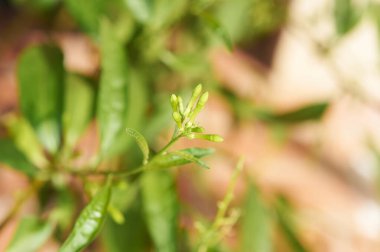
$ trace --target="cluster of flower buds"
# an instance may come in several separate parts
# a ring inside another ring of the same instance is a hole
[[[174,94],[172,94],[170,100],[173,112],[172,116],[177,126],[179,133],[191,139],[197,138],[215,142],[222,142],[223,138],[218,135],[212,134],[203,134],[204,129],[195,123],[195,119],[200,112],[204,107],[208,99],[208,92],[204,92],[202,95],[202,85],[199,83],[193,91],[192,95],[185,109],[183,105],[183,101],[181,97]]]

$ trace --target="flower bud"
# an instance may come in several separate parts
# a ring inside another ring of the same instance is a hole
[[[199,100],[195,108],[189,116],[191,122],[194,122],[195,118],[204,107],[207,102],[209,94],[207,93],[209,92],[205,92],[199,99]]]
[[[179,112],[176,111],[172,113],[172,116],[178,127],[180,130],[182,127],[182,117]]]
[[[218,142],[223,142],[224,140],[221,136],[214,134],[195,134],[195,138],[209,140],[207,141]]]
[[[188,104],[184,113],[185,116],[189,115],[193,108],[195,103],[196,103],[202,91],[202,84],[198,84],[194,90],[192,94],[192,96]]]
[[[174,94],[172,94],[170,100],[173,112],[178,112],[178,99],[176,95]]]
[[[184,113],[183,101],[182,98],[180,96],[177,97],[178,99],[179,112],[182,116]]]

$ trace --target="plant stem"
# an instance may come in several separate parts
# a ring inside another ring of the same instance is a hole
[[[26,191],[23,192],[15,201],[12,207],[8,212],[3,220],[0,224],[0,230],[2,230],[9,222],[19,211],[22,206],[36,190],[42,186],[43,182],[38,180],[34,180],[29,186]]]
[[[132,170],[133,171],[128,170],[108,171],[104,171],[84,170],[76,171],[72,170],[66,172],[72,175],[85,176],[106,176],[113,175],[117,177],[121,177],[134,175],[143,171],[146,170],[149,163],[148,164],[141,166],[138,167]]]
[[[181,133],[171,139],[169,143],[160,150],[157,154],[157,156],[162,154],[166,152],[179,138],[183,137],[183,133]]]
[[[79,171],[73,170],[68,170],[67,173],[71,174],[71,175],[84,176],[104,176],[113,175],[116,177],[126,177],[137,174],[144,171],[148,169],[150,162],[147,162],[149,163],[143,165],[136,168],[131,171],[129,170],[107,171],[96,171],[92,169],[80,170]],[[177,128],[174,132],[172,137],[168,144],[163,147],[155,156],[161,155],[165,153],[177,140],[185,135],[182,133],[177,134]]]
[[[226,217],[227,215],[227,211],[232,201],[234,196],[234,192],[239,174],[243,168],[244,161],[242,157],[239,160],[237,165],[233,173],[227,189],[227,192],[225,196],[222,201],[218,202],[218,210],[215,218],[210,228],[204,233],[199,246],[197,252],[207,252],[210,247],[219,241],[222,237],[222,231],[220,230],[225,224]]]

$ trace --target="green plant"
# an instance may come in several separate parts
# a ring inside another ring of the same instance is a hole
[[[0,162],[26,175],[30,185],[15,197],[14,204],[0,225],[0,229],[17,216],[26,201],[34,196],[38,199],[38,207],[32,216],[23,216],[7,251],[37,251],[49,238],[61,246],[61,251],[77,251],[89,246],[88,251],[157,251],[228,250],[223,241],[228,230],[236,228],[238,212],[246,224],[240,231],[243,242],[242,251],[270,251],[272,224],[277,217],[269,211],[274,207],[263,200],[260,193],[250,182],[246,203],[240,211],[227,212],[231,201],[232,189],[242,165],[233,177],[229,192],[219,205],[214,222],[198,216],[191,216],[191,221],[201,219],[205,229],[193,236],[192,227],[183,227],[180,221],[188,207],[177,195],[175,172],[167,169],[191,163],[208,168],[202,158],[213,153],[212,149],[204,148],[170,149],[181,138],[222,142],[222,138],[217,135],[204,133],[204,128],[196,123],[196,117],[208,100],[208,93],[202,93],[202,86],[198,85],[191,96],[188,86],[192,83],[204,82],[210,84],[207,88],[229,99],[237,115],[282,127],[321,117],[329,104],[320,103],[282,114],[259,108],[251,102],[246,103],[234,94],[229,96],[211,73],[208,58],[210,48],[221,43],[229,50],[240,44],[248,45],[252,39],[276,31],[285,17],[285,5],[276,0],[246,0],[226,1],[204,0],[189,1],[183,0],[112,0],[89,0],[11,1],[15,8],[33,13],[32,18],[26,15],[24,23],[38,19],[43,24],[39,28],[47,35],[44,41],[24,49],[18,59],[17,72],[20,112],[0,116],[0,125],[6,129],[5,138],[0,138]],[[86,36],[98,51],[100,58],[99,69],[93,73],[80,74],[65,65],[65,57],[53,34]],[[89,133],[95,124],[97,128],[99,145],[88,158],[77,145],[84,133]],[[170,139],[164,147],[156,142],[172,116],[176,126]],[[184,97],[190,96],[189,103],[184,105],[181,96],[171,95],[169,104],[167,99],[174,89]],[[291,232],[291,241],[298,237]],[[252,234],[256,242],[249,240]],[[136,148],[133,138],[141,151]],[[288,222],[282,221],[285,228]]]
[[[195,163],[205,168],[209,167],[199,159],[212,153],[211,149],[194,148],[170,151],[171,146],[182,137],[205,139],[210,141],[219,142],[224,141],[220,136],[211,134],[203,134],[203,128],[198,125],[195,120],[197,115],[207,103],[208,93],[201,93],[203,85],[198,85],[185,109],[180,96],[172,95],[171,100],[174,120],[177,126],[171,139],[167,145],[150,157],[150,149],[146,140],[140,133],[133,129],[127,128],[125,133],[134,138],[143,154],[142,166],[135,168],[113,170],[109,169],[99,170],[97,165],[86,168],[74,169],[66,165],[71,160],[67,158],[67,149],[58,147],[57,142],[45,142],[45,147],[51,151],[55,151],[54,156],[41,167],[34,166],[15,145],[12,141],[1,140],[1,147],[7,152],[2,152],[2,162],[7,164],[29,175],[33,185],[32,189],[42,194],[44,186],[51,186],[56,190],[71,194],[68,184],[73,177],[82,177],[84,187],[87,182],[87,176],[101,176],[102,178],[93,185],[97,192],[89,203],[82,211],[75,223],[70,234],[63,244],[59,251],[80,251],[91,243],[97,236],[104,222],[108,211],[113,216],[121,215],[118,208],[111,203],[112,183],[127,182],[141,187],[144,203],[144,208],[147,214],[147,220],[150,225],[152,238],[157,248],[163,251],[167,249],[173,252],[176,248],[175,241],[171,235],[175,236],[175,230],[168,230],[168,234],[157,233],[162,227],[154,228],[156,220],[161,213],[155,210],[167,196],[156,195],[160,190],[165,189],[165,183],[172,184],[172,179],[165,169],[190,163]],[[48,217],[38,231],[45,234],[47,225],[50,234],[43,237],[47,239],[54,229],[61,229],[64,220],[57,213],[62,210],[59,202],[49,210]],[[22,235],[17,235],[7,250],[16,251],[20,246],[26,249],[28,238]],[[168,214],[167,218],[175,221],[175,205],[172,205],[173,209],[165,210]],[[12,215],[16,213],[22,202],[31,194],[27,193],[9,214]],[[175,196],[170,192],[169,204],[177,204]],[[168,223],[168,229],[175,229],[174,223]],[[44,140],[45,134],[52,133],[45,130],[41,132]],[[36,133],[38,138],[39,124],[37,124]],[[33,48],[31,52],[32,56],[37,49]],[[27,104],[25,97],[21,102]],[[30,115],[38,112],[31,110]],[[124,180],[133,176],[133,180]],[[24,90],[21,81],[21,92]],[[33,136],[33,131],[27,132]],[[66,228],[71,225],[65,225],[64,234]],[[151,203],[157,204],[152,208]],[[119,218],[120,223],[124,221]],[[22,122],[28,125],[27,121]]]

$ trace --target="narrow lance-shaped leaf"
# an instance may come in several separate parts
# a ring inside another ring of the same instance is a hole
[[[143,208],[149,232],[155,245],[156,251],[174,252],[177,251],[177,236],[178,214],[178,208],[179,204],[175,190],[174,181],[170,173],[163,171],[153,171],[144,173],[141,179],[141,184],[143,200]]]
[[[111,150],[112,145],[117,144],[119,135],[122,133],[124,127],[124,123],[126,119],[126,108],[128,84],[128,63],[122,43],[118,39],[109,21],[104,19],[101,24],[101,37],[102,72],[101,76],[99,96],[97,112],[99,127],[100,125],[101,151],[103,155],[109,155]]]
[[[111,156],[119,154],[123,152],[133,143],[133,139],[124,132],[124,127],[130,128],[137,129],[142,127],[143,122],[145,118],[145,114],[147,106],[147,96],[146,77],[144,76],[144,72],[131,67],[128,71],[128,82],[124,107],[125,107],[122,130],[116,134],[117,136],[108,151],[108,156]]]
[[[64,114],[65,142],[65,143],[69,148],[73,146],[85,129],[92,118],[93,114],[94,103],[95,95],[95,91],[93,87],[91,87],[91,83],[84,78],[80,76],[73,74],[68,74],[66,78],[66,84]]]
[[[99,21],[103,14],[104,14],[104,10],[106,1],[104,0],[63,0],[68,10],[73,17],[84,30],[91,34],[97,34],[99,25]]]
[[[334,13],[336,31],[337,31],[338,35],[344,35],[347,33],[358,23],[359,19],[359,13],[358,13],[356,8],[352,5],[352,0],[335,0]]]
[[[183,15],[187,9],[188,1],[184,0],[178,0],[174,1],[170,0],[155,0],[154,2],[151,19],[149,17],[149,25],[152,30],[158,30],[163,29],[171,24]]]
[[[126,129],[127,134],[135,139],[138,145],[144,156],[144,160],[143,162],[145,165],[148,161],[149,157],[149,147],[147,142],[143,136],[137,131],[133,129],[129,128]]]
[[[38,170],[34,165],[30,163],[28,159],[25,157],[23,153],[19,151],[13,142],[7,139],[0,139],[0,163],[5,164],[17,170],[22,172],[27,175],[31,177],[35,176],[37,174]]]
[[[153,1],[151,0],[124,0],[125,3],[130,10],[133,15],[138,21],[142,23],[146,23],[151,15],[152,10],[153,6]]]
[[[232,40],[226,29],[221,25],[217,19],[209,15],[203,15],[203,19],[204,23],[211,31],[214,35],[221,39],[224,44],[228,49],[228,50],[232,51],[233,47]]]
[[[26,119],[22,117],[18,116],[9,116],[4,120],[5,124],[16,147],[23,153],[24,153],[28,160],[36,166],[39,167],[45,167],[48,162],[44,155],[43,148],[36,135],[32,127]]]
[[[277,114],[271,112],[260,110],[254,110],[255,116],[262,120],[271,122],[284,123],[290,124],[293,123],[297,123],[306,121],[311,120],[319,120],[324,114],[328,107],[328,103],[324,102],[319,103],[311,104],[298,109],[291,111],[283,113]]]
[[[87,206],[83,209],[74,226],[70,234],[58,252],[76,252],[80,251],[90,244],[96,237],[100,230],[105,220],[107,213],[107,209],[110,201],[111,193],[111,187],[108,182],[105,187],[101,189]]]
[[[17,229],[15,234],[5,252],[34,252],[38,250],[48,239],[52,233],[54,227],[48,222],[41,220],[36,217],[24,217],[21,221]]]
[[[244,206],[243,214],[241,222],[241,244],[242,252],[268,252],[272,251],[271,220],[271,216],[269,210],[265,205],[263,201],[260,196],[259,192],[255,185],[250,184],[248,190]]]
[[[193,163],[197,164],[202,167],[206,169],[209,169],[209,166],[201,160],[190,154],[184,151],[176,151],[172,154],[177,155]]]
[[[163,169],[182,165],[194,162],[194,160],[190,158],[188,158],[189,156],[187,155],[190,155],[197,159],[207,156],[213,153],[214,151],[213,149],[193,148],[188,148],[190,149],[184,149],[179,151],[182,153],[175,152],[171,152],[164,155],[161,155],[157,156],[150,161],[147,166],[147,169]],[[186,157],[183,156],[186,155]]]
[[[59,49],[51,46],[42,46],[29,47],[21,56],[18,65],[18,79],[20,98],[20,105],[23,116],[29,121],[37,133],[40,140],[47,149],[53,153],[57,151],[60,144],[64,89],[64,79],[63,56]]]
[[[307,252],[308,250],[303,244],[299,237],[299,235],[296,231],[296,228],[292,220],[291,215],[291,209],[289,204],[285,198],[280,196],[277,200],[275,209],[277,214],[277,219],[279,227],[291,248],[292,248],[292,251],[299,252]]]
[[[128,87],[127,101],[126,108],[126,115],[124,123],[124,126],[129,128],[138,129],[143,127],[143,123],[145,119],[145,114],[148,102],[147,97],[147,79],[143,71],[131,67],[130,72],[130,81]],[[119,142],[113,146],[112,152],[116,154],[125,151],[130,145],[134,141],[128,136],[123,132],[118,136]]]

